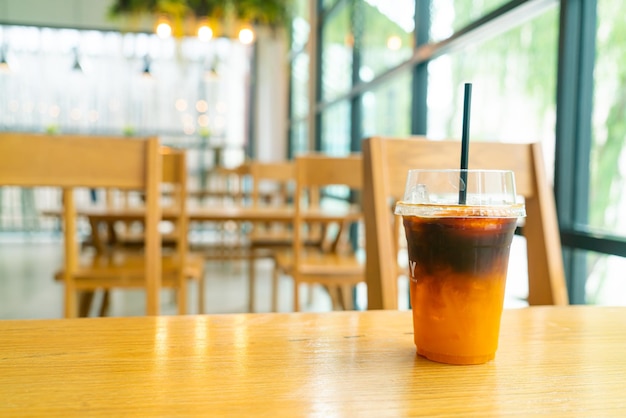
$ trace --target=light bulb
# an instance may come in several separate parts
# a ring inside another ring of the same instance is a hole
[[[255,35],[254,34],[253,30],[251,28],[245,27],[240,30],[238,37],[240,42],[244,44],[251,44],[254,40]]]
[[[198,29],[197,35],[201,42],[207,42],[212,39],[213,35],[213,32],[211,28],[206,24],[202,24]]]
[[[172,28],[169,22],[166,18],[160,18],[158,22],[155,30],[157,35],[161,38],[163,39],[168,38],[172,35]]]
[[[402,40],[399,36],[393,35],[394,36],[390,36],[387,40],[387,48],[391,50],[398,50],[401,48],[402,44]]]

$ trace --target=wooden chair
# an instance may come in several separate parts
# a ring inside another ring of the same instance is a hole
[[[205,301],[204,259],[201,255],[190,250],[189,237],[189,222],[187,206],[188,198],[187,192],[188,178],[188,170],[185,150],[165,148],[161,150],[163,156],[163,168],[162,183],[171,187],[170,207],[179,215],[174,221],[173,233],[162,235],[174,241],[172,245],[168,245],[164,250],[163,265],[163,286],[177,289],[177,305],[179,314],[185,314],[187,310],[188,280],[195,281],[197,285],[198,297],[198,313],[204,313]]]
[[[250,163],[250,175],[252,183],[251,198],[251,206],[256,207],[278,207],[290,205],[293,197],[293,192],[295,185],[295,163],[291,161],[269,162],[260,162],[256,161]],[[256,271],[255,263],[258,258],[272,258],[272,250],[278,248],[289,248],[292,244],[293,237],[291,225],[283,223],[258,223],[253,225],[248,234],[248,243],[249,247],[248,256],[249,300],[249,312],[254,312]],[[277,288],[272,288],[272,310],[276,311],[276,298]]]
[[[403,197],[407,171],[414,168],[427,169],[457,168],[460,160],[460,141],[430,141],[423,137],[403,138],[391,138],[373,137],[363,141],[364,177],[363,205],[366,222],[367,283],[368,287],[368,309],[397,309],[398,296],[397,283],[397,217],[392,214],[392,205]],[[563,305],[568,304],[559,232],[553,193],[547,180],[540,143],[518,144],[483,142],[475,142],[470,145],[469,156],[469,167],[477,169],[505,169],[514,171],[517,191],[525,200],[527,216],[524,220],[523,234],[527,242],[529,288],[528,303],[532,305]]]
[[[159,153],[159,142],[157,138],[141,139],[129,139],[64,135],[54,136],[19,133],[0,133],[0,184],[27,187],[63,187],[64,259],[63,279],[65,288],[64,295],[64,313],[67,318],[76,316],[76,296],[78,290],[91,289],[91,285],[80,279],[76,273],[80,270],[79,264],[76,213],[73,190],[77,187],[135,189],[142,190],[145,195],[146,208],[144,218],[146,229],[146,243],[142,266],[143,270],[140,284],[146,291],[146,310],[149,315],[159,315],[159,294],[161,286],[161,248],[158,226],[161,216],[161,210],[158,203],[162,159]]]
[[[194,192],[200,205],[237,206],[250,205],[250,200],[247,189],[250,176],[250,163],[246,161],[238,166],[230,168],[219,166],[211,169],[206,175],[206,189],[199,192]],[[205,236],[211,239],[191,243],[192,249],[203,254],[206,260],[213,260],[222,261],[230,259],[245,259],[247,255],[247,241],[245,224],[234,222],[205,222],[202,227]]]
[[[189,233],[189,224],[187,212],[187,168],[185,151],[162,147],[160,151],[162,158],[162,189],[168,187],[167,193],[161,193],[160,208],[169,210],[178,215],[170,222],[173,224],[170,232],[162,233],[160,242],[165,243],[163,237],[168,236],[167,246],[163,246],[161,262],[162,287],[176,289],[178,314],[187,314],[188,280],[196,281],[198,289],[198,313],[204,313],[204,258],[190,251],[188,239]],[[94,255],[88,255],[83,259],[82,267],[76,274],[82,281],[89,282],[94,290],[101,286],[105,290],[100,315],[104,316],[108,309],[110,288],[132,288],[139,287],[143,271],[143,249],[145,245],[145,228],[139,233],[135,233],[132,238],[132,245],[118,238],[113,239],[113,246],[105,251],[101,251]],[[89,311],[89,302],[85,302],[79,312],[86,317]],[[111,276],[104,280],[103,276]],[[62,277],[61,273],[56,277]]]
[[[280,273],[290,275],[294,282],[294,311],[300,311],[299,289],[301,283],[325,285],[332,292],[339,288],[344,290],[364,281],[364,263],[357,256],[353,250],[345,245],[348,229],[348,225],[341,225],[330,245],[321,247],[306,246],[306,237],[316,226],[309,215],[310,211],[320,210],[320,195],[323,188],[336,185],[347,186],[354,192],[360,192],[362,185],[362,160],[360,155],[353,155],[345,157],[335,157],[313,154],[296,157],[296,186],[294,197],[293,239],[291,248],[287,251],[275,251],[276,267],[274,277],[276,283]],[[344,292],[344,301],[339,303],[345,308],[348,303],[348,297]]]
[[[211,203],[234,204],[244,204],[247,198],[246,193],[246,181],[250,174],[250,162],[246,161],[235,167],[229,167],[217,166],[208,171],[206,177],[207,187],[207,197],[214,197]]]

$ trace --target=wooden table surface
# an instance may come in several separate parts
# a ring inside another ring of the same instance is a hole
[[[234,205],[230,206],[194,207],[188,208],[189,221],[214,221],[218,222],[225,221],[250,222],[290,222],[294,216],[294,210],[290,207],[258,207]],[[77,215],[86,217],[97,222],[128,221],[141,221],[144,216],[144,209],[140,208],[82,208],[77,211]],[[362,218],[362,211],[353,209],[322,208],[308,210],[302,215],[305,219],[314,222],[345,222],[356,221]],[[163,208],[162,217],[167,220],[177,216],[176,212],[168,208]],[[43,216],[61,217],[61,210],[47,210],[42,212]]]
[[[623,416],[626,412],[626,307],[537,307],[504,311],[500,345],[495,361],[475,366],[452,366],[431,362],[415,355],[410,311],[385,311],[279,314],[232,314],[228,315],[74,319],[68,320],[0,320],[0,416],[269,416],[310,416],[329,417],[352,416],[459,416],[540,415],[590,417]]]
[[[192,207],[188,209],[189,221],[194,222],[226,222],[231,221],[244,223],[249,222],[283,222],[287,223],[293,221],[295,210],[291,207],[257,207],[232,205],[229,206]],[[77,210],[77,214],[88,219],[92,229],[94,244],[102,248],[105,240],[101,237],[99,229],[95,226],[103,223],[110,226],[116,222],[141,222],[144,218],[144,210],[140,206],[130,208],[81,208]],[[303,218],[311,222],[332,223],[339,223],[343,226],[362,219],[362,212],[355,208],[317,208],[304,211]],[[162,219],[171,220],[177,217],[177,212],[167,207],[162,210]],[[42,216],[61,217],[63,213],[59,210],[44,210]]]
[[[188,211],[190,221],[230,221],[253,222],[289,222],[293,220],[295,210],[291,207],[274,207],[218,206],[216,207],[192,207]],[[309,209],[303,212],[303,218],[312,222],[347,222],[356,221],[362,218],[362,213],[360,210],[351,208],[342,209],[338,208],[317,208],[315,209]]]

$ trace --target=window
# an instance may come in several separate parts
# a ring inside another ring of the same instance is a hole
[[[431,11],[430,40],[434,42],[441,41],[452,36],[452,35],[490,12],[507,3],[507,0],[435,0],[430,2]]]
[[[307,131],[307,126],[306,122],[300,121],[298,122],[294,122],[291,126],[291,154],[295,156],[296,155],[309,151]]]
[[[428,67],[428,137],[438,139],[461,137],[464,87],[464,82],[473,82],[470,131],[471,140],[510,142],[542,142],[549,173],[553,173],[556,106],[556,91],[558,24],[558,9],[554,7],[531,20],[487,40],[441,56],[431,61]]]
[[[586,257],[586,263],[588,270],[586,275],[585,294],[585,302],[590,304],[611,305],[625,305],[624,295],[626,288],[626,284],[624,280],[624,271],[626,271],[626,257],[622,257],[612,256],[591,251],[585,251],[577,250],[578,255]]]
[[[622,3],[600,0],[597,4],[597,17],[595,35],[595,59],[593,71],[593,100],[591,109],[590,138],[581,135],[580,140],[589,140],[588,171],[586,165],[578,164],[571,169],[586,186],[576,188],[572,193],[582,202],[586,203],[585,207],[576,211],[568,228],[578,235],[580,243],[593,250],[596,245],[607,245],[603,236],[613,240],[613,251],[621,239],[622,249],[626,246],[626,221],[623,216],[626,212],[626,127],[624,120],[626,105],[626,53],[623,44],[626,39],[625,18],[626,7]],[[603,254],[597,251],[573,250],[572,258],[579,271],[574,273],[574,286],[581,289],[586,303],[626,305],[626,282],[624,274],[626,258]],[[588,245],[589,236],[595,236],[596,244]]]
[[[360,41],[360,60],[359,77],[361,81],[370,81],[377,75],[407,60],[412,56],[413,50],[414,13],[415,3],[411,0],[397,0],[392,2],[381,0],[360,0],[360,11],[362,18],[358,26]]]
[[[589,227],[601,229],[606,233],[626,236],[626,161],[626,125],[625,121],[626,109],[626,50],[623,45],[626,40],[626,7],[619,2],[601,0],[598,4],[598,23],[596,41],[596,56],[594,78],[592,141],[590,166],[589,209]]]
[[[373,90],[365,92],[362,96],[362,105],[363,113],[362,117],[363,135],[365,137],[376,135],[403,136],[408,136],[411,132],[410,110],[411,100],[411,72],[405,71],[404,73],[388,82],[374,88]]]
[[[331,14],[328,21],[323,22],[322,37],[321,82],[322,99],[328,101],[337,97],[338,95],[346,93],[352,86],[352,59],[354,40],[351,25],[351,9],[348,2],[344,2],[339,5],[339,10]]]
[[[307,116],[309,112],[309,96],[308,92],[309,74],[309,57],[307,53],[303,52],[296,55],[292,61],[291,80],[291,112],[292,118],[299,118]]]
[[[309,102],[310,104],[309,89],[310,78],[309,73],[310,60],[308,44],[311,33],[309,19],[309,5],[307,0],[295,0],[294,5],[294,16],[291,29],[291,57],[290,88],[289,141],[287,153],[289,157],[293,156],[310,149],[309,145],[308,132]]]
[[[463,83],[473,83],[470,131],[471,140],[522,142],[538,141],[542,143],[548,176],[553,180],[559,218],[570,301],[574,303],[626,304],[626,282],[623,273],[626,256],[626,151],[626,126],[624,119],[626,104],[626,5],[610,0],[429,0],[318,0],[320,25],[310,32],[317,42],[320,57],[311,55],[313,68],[321,68],[313,82],[321,94],[309,118],[317,134],[316,149],[337,154],[359,149],[359,140],[366,136],[424,134],[432,138],[461,138]]]
[[[344,155],[348,153],[350,149],[350,132],[351,122],[350,111],[351,107],[349,101],[341,101],[329,107],[322,115],[322,136],[321,151],[325,152],[331,155]]]

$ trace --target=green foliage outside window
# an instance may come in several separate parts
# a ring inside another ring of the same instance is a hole
[[[596,54],[594,104],[594,121],[590,176],[591,174],[589,225],[601,227],[626,235],[626,230],[616,231],[612,229],[623,215],[625,208],[619,209],[620,201],[626,192],[626,182],[619,168],[620,158],[624,158],[626,145],[626,47],[626,10],[622,2],[600,1],[598,5],[598,34],[596,38]],[[626,204],[623,199],[621,204]]]

